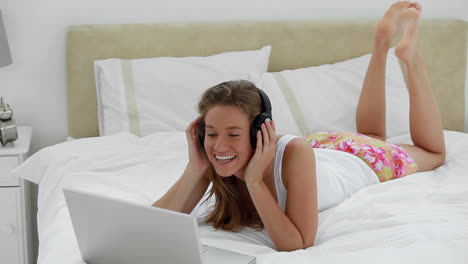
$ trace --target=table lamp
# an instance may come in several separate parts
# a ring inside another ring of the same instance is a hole
[[[9,66],[12,62],[12,60],[9,47],[6,33],[3,21],[2,15],[0,9],[0,67]]]
[[[4,146],[15,141],[18,137],[16,125],[15,121],[13,117],[13,112],[9,105],[4,103],[2,98],[0,101],[0,142],[2,146]],[[11,64],[12,62],[10,51],[7,38],[6,33],[3,22],[1,11],[0,12],[0,68]]]

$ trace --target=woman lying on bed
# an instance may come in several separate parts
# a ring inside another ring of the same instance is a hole
[[[437,106],[432,94],[427,75],[417,43],[418,25],[421,8],[417,2],[397,2],[391,6],[377,26],[374,49],[364,82],[356,113],[357,133],[319,133],[302,138],[290,135],[275,135],[275,122],[268,119],[271,115],[268,98],[251,83],[246,81],[233,81],[220,84],[205,91],[198,105],[200,116],[187,127],[186,132],[189,148],[189,162],[183,174],[164,196],[152,205],[189,214],[199,202],[212,181],[213,187],[209,192],[216,197],[215,207],[208,216],[207,221],[213,223],[214,227],[234,231],[244,226],[260,229],[265,228],[279,251],[290,251],[313,246],[317,230],[318,212],[338,204],[360,189],[376,183],[406,176],[417,171],[433,170],[444,163],[445,149],[442,124]],[[410,128],[413,145],[393,144],[386,143],[385,100],[385,72],[387,55],[392,38],[399,29],[403,29],[403,36],[396,46],[396,55],[408,68],[408,86],[410,101]]]

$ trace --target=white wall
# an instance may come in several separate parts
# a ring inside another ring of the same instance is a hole
[[[13,64],[0,69],[0,95],[12,106],[18,124],[33,126],[32,153],[46,146],[64,141],[67,135],[66,83],[65,54],[65,37],[68,26],[76,24],[111,23],[135,23],[164,21],[251,20],[324,18],[337,19],[364,18],[379,19],[393,1],[385,0],[338,1],[318,0],[292,0],[288,1],[270,0],[239,0],[235,1],[205,0],[190,1],[186,0],[57,0],[0,0],[0,4],[13,58]],[[468,2],[464,0],[433,1],[423,0],[423,18],[459,18],[468,20]]]

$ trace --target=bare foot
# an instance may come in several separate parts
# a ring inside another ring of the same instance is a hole
[[[400,19],[402,12],[410,7],[412,3],[408,1],[401,1],[393,4],[386,12],[381,20],[378,24],[376,30],[375,41],[376,39],[376,44],[383,44],[389,47],[393,36],[397,33],[401,26]]]
[[[421,8],[419,4],[415,4],[401,13],[401,21],[404,31],[402,39],[398,42],[395,49],[395,53],[398,58],[407,64],[412,60],[417,52],[417,44],[418,28],[420,13]]]

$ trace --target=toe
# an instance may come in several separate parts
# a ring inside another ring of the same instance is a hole
[[[409,6],[409,8],[413,8],[419,11],[421,11],[421,5],[417,2],[411,2]]]
[[[420,13],[422,9],[422,7],[420,3],[416,3],[416,8],[417,8]]]

